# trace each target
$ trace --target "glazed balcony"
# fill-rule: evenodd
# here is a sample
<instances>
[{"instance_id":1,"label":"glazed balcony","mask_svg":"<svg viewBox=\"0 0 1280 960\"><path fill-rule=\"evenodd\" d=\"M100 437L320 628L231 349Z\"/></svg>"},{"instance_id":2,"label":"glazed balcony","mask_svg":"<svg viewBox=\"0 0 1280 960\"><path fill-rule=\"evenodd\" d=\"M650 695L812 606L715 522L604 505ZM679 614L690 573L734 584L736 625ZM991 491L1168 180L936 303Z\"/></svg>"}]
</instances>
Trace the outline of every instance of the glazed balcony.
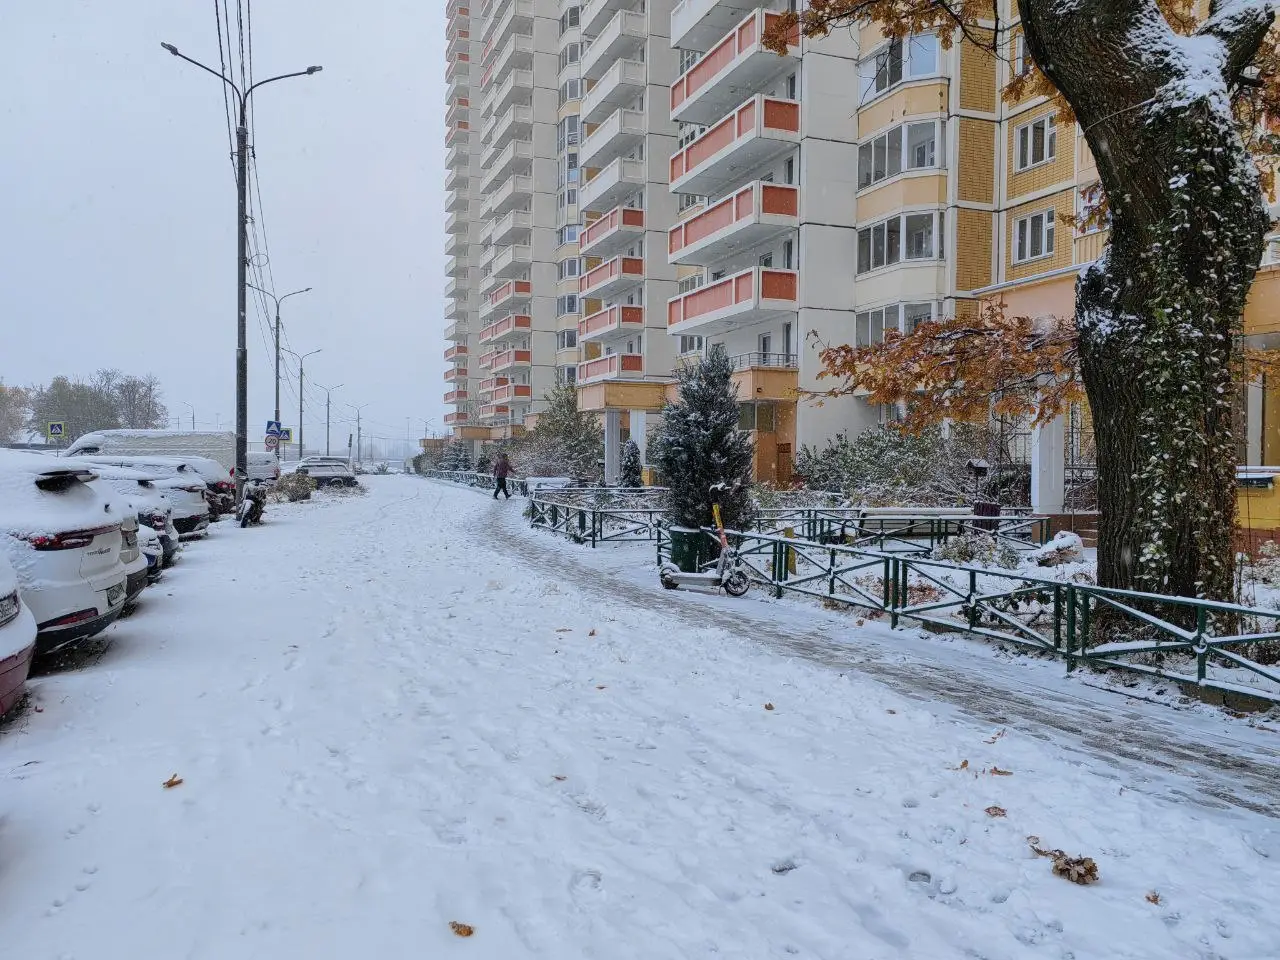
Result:
<instances>
[{"instance_id":1,"label":"glazed balcony","mask_svg":"<svg viewBox=\"0 0 1280 960\"><path fill-rule=\"evenodd\" d=\"M766 88L774 80L796 67L798 59L794 54L780 56L763 45L763 34L779 20L780 14L760 9L753 11L725 36L715 47L677 79L670 87L670 114L672 120L709 125L721 118L754 92Z\"/></svg>"},{"instance_id":2,"label":"glazed balcony","mask_svg":"<svg viewBox=\"0 0 1280 960\"><path fill-rule=\"evenodd\" d=\"M502 147L492 149L486 154L485 171L480 178L481 191L487 191L495 183L500 181L513 173L527 174L531 172L533 160L533 141L522 139L513 139Z\"/></svg>"},{"instance_id":3,"label":"glazed balcony","mask_svg":"<svg viewBox=\"0 0 1280 960\"><path fill-rule=\"evenodd\" d=\"M530 208L534 190L532 177L525 175L514 175L494 186L486 201L486 208L490 216L501 216L512 210Z\"/></svg>"},{"instance_id":4,"label":"glazed balcony","mask_svg":"<svg viewBox=\"0 0 1280 960\"><path fill-rule=\"evenodd\" d=\"M617 205L627 196L646 185L645 161L619 157L603 168L597 169L594 176L582 185L579 196L579 209L607 210Z\"/></svg>"},{"instance_id":5,"label":"glazed balcony","mask_svg":"<svg viewBox=\"0 0 1280 960\"><path fill-rule=\"evenodd\" d=\"M596 359L580 362L577 367L577 384L582 385L592 383L617 380L636 380L644 378L644 357L639 354L610 354Z\"/></svg>"},{"instance_id":6,"label":"glazed balcony","mask_svg":"<svg viewBox=\"0 0 1280 960\"><path fill-rule=\"evenodd\" d=\"M468 400L468 392L464 389L459 388L449 391L443 395L445 404L454 404L463 403Z\"/></svg>"},{"instance_id":7,"label":"glazed balcony","mask_svg":"<svg viewBox=\"0 0 1280 960\"><path fill-rule=\"evenodd\" d=\"M510 245L500 249L494 260L493 267L493 274L497 277L504 279L521 276L529 272L533 263L532 248L526 245Z\"/></svg>"},{"instance_id":8,"label":"glazed balcony","mask_svg":"<svg viewBox=\"0 0 1280 960\"><path fill-rule=\"evenodd\" d=\"M532 70L534 55L533 36L523 34L513 34L506 42L494 57L492 61L485 69L481 77L481 89L500 86L513 70Z\"/></svg>"},{"instance_id":9,"label":"glazed balcony","mask_svg":"<svg viewBox=\"0 0 1280 960\"><path fill-rule=\"evenodd\" d=\"M579 149L581 166L601 167L632 152L636 146L643 142L645 135L645 113L636 110L620 109L611 114L604 122L596 126L582 142Z\"/></svg>"},{"instance_id":10,"label":"glazed balcony","mask_svg":"<svg viewBox=\"0 0 1280 960\"><path fill-rule=\"evenodd\" d=\"M590 45L583 53L580 66L582 77L594 80L600 80L618 58L636 59L633 55L642 49L648 37L645 14L620 9L590 41Z\"/></svg>"},{"instance_id":11,"label":"glazed balcony","mask_svg":"<svg viewBox=\"0 0 1280 960\"><path fill-rule=\"evenodd\" d=\"M752 267L669 300L667 307L667 329L670 334L708 336L787 316L794 316L798 308L798 275L796 271L757 267Z\"/></svg>"},{"instance_id":12,"label":"glazed balcony","mask_svg":"<svg viewBox=\"0 0 1280 960\"><path fill-rule=\"evenodd\" d=\"M518 404L532 402L532 385L512 383L508 382L504 385L495 388L490 399L495 403L513 402Z\"/></svg>"},{"instance_id":13,"label":"glazed balcony","mask_svg":"<svg viewBox=\"0 0 1280 960\"><path fill-rule=\"evenodd\" d=\"M444 358L446 362L452 362L459 358L466 358L468 354L468 347L464 344L455 344L444 351Z\"/></svg>"},{"instance_id":14,"label":"glazed balcony","mask_svg":"<svg viewBox=\"0 0 1280 960\"><path fill-rule=\"evenodd\" d=\"M644 277L644 262L642 258L617 256L584 273L579 279L579 293L582 298L611 298L643 281Z\"/></svg>"},{"instance_id":15,"label":"glazed balcony","mask_svg":"<svg viewBox=\"0 0 1280 960\"><path fill-rule=\"evenodd\" d=\"M532 226L532 215L529 211L521 210L512 210L496 221L488 221L491 225L491 239L494 244L507 244L527 240Z\"/></svg>"},{"instance_id":16,"label":"glazed balcony","mask_svg":"<svg viewBox=\"0 0 1280 960\"><path fill-rule=\"evenodd\" d=\"M681 0L672 9L670 17L670 45L675 48L706 52L716 45L732 28L757 7L759 3L750 3L743 0Z\"/></svg>"},{"instance_id":17,"label":"glazed balcony","mask_svg":"<svg viewBox=\"0 0 1280 960\"><path fill-rule=\"evenodd\" d=\"M628 305L615 305L585 317L577 322L578 342L602 342L616 339L642 332L645 325L644 307Z\"/></svg>"},{"instance_id":18,"label":"glazed balcony","mask_svg":"<svg viewBox=\"0 0 1280 960\"><path fill-rule=\"evenodd\" d=\"M455 383L465 381L468 376L468 372L465 366L460 367L456 366L445 369L444 376L445 381Z\"/></svg>"},{"instance_id":19,"label":"glazed balcony","mask_svg":"<svg viewBox=\"0 0 1280 960\"><path fill-rule=\"evenodd\" d=\"M470 78L470 55L464 53L452 58L446 70L445 76L446 84L449 84L456 79Z\"/></svg>"},{"instance_id":20,"label":"glazed balcony","mask_svg":"<svg viewBox=\"0 0 1280 960\"><path fill-rule=\"evenodd\" d=\"M509 72L503 81L487 92L481 115L487 117L495 113L500 114L516 104L530 105L532 101L532 92L534 88L533 71L524 69L516 69Z\"/></svg>"},{"instance_id":21,"label":"glazed balcony","mask_svg":"<svg viewBox=\"0 0 1280 960\"><path fill-rule=\"evenodd\" d=\"M500 308L521 303L528 303L532 297L532 286L529 280L510 280L494 290L488 295L482 308L482 313L490 313Z\"/></svg>"},{"instance_id":22,"label":"glazed balcony","mask_svg":"<svg viewBox=\"0 0 1280 960\"><path fill-rule=\"evenodd\" d=\"M523 339L528 336L532 326L532 317L525 314L511 314L490 323L481 329L479 333L479 344L484 345L495 345L514 339Z\"/></svg>"},{"instance_id":23,"label":"glazed balcony","mask_svg":"<svg viewBox=\"0 0 1280 960\"><path fill-rule=\"evenodd\" d=\"M578 241L580 254L598 257L611 257L643 237L645 230L645 213L641 208L615 207L583 228Z\"/></svg>"},{"instance_id":24,"label":"glazed balcony","mask_svg":"<svg viewBox=\"0 0 1280 960\"><path fill-rule=\"evenodd\" d=\"M799 142L800 114L799 104L795 101L756 95L745 102L698 138L672 156L670 161L669 180L672 192L713 196L724 192L740 180L742 171L762 165L794 149Z\"/></svg>"},{"instance_id":25,"label":"glazed balcony","mask_svg":"<svg viewBox=\"0 0 1280 960\"><path fill-rule=\"evenodd\" d=\"M534 0L506 0L502 5L503 9L497 16L490 17L484 28L482 38L486 43L493 42L498 46L513 33L528 33L532 31L534 16Z\"/></svg>"},{"instance_id":26,"label":"glazed balcony","mask_svg":"<svg viewBox=\"0 0 1280 960\"><path fill-rule=\"evenodd\" d=\"M795 186L756 181L717 202L698 214L668 229L668 259L671 264L708 265L717 262L739 251L753 247L797 228L799 188Z\"/></svg>"},{"instance_id":27,"label":"glazed balcony","mask_svg":"<svg viewBox=\"0 0 1280 960\"><path fill-rule=\"evenodd\" d=\"M647 81L647 70L645 62L629 59L617 59L583 97L580 116L585 123L602 123L616 110L636 100L644 91Z\"/></svg>"},{"instance_id":28,"label":"glazed balcony","mask_svg":"<svg viewBox=\"0 0 1280 960\"><path fill-rule=\"evenodd\" d=\"M499 352L492 358L489 369L496 374L505 371L527 368L531 366L532 358L531 351L519 349L508 349Z\"/></svg>"}]
</instances>

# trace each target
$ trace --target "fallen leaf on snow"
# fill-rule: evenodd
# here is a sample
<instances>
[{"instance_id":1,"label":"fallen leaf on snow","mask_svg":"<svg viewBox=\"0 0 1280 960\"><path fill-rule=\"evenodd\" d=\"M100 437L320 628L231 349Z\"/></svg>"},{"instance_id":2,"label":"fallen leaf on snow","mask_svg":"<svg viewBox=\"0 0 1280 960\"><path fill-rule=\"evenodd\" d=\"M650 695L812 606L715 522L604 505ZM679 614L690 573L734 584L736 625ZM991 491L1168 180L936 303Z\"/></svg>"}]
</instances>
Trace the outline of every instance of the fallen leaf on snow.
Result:
<instances>
[{"instance_id":1,"label":"fallen leaf on snow","mask_svg":"<svg viewBox=\"0 0 1280 960\"><path fill-rule=\"evenodd\" d=\"M597 633L596 629L593 628L589 631L588 636L590 637L594 637L598 634Z\"/></svg>"},{"instance_id":2,"label":"fallen leaf on snow","mask_svg":"<svg viewBox=\"0 0 1280 960\"><path fill-rule=\"evenodd\" d=\"M773 704L770 702L764 703L764 709L767 711L772 711L775 709Z\"/></svg>"},{"instance_id":3,"label":"fallen leaf on snow","mask_svg":"<svg viewBox=\"0 0 1280 960\"><path fill-rule=\"evenodd\" d=\"M960 763L958 767L952 769L959 770L967 770L969 766L969 761L966 759Z\"/></svg>"},{"instance_id":4,"label":"fallen leaf on snow","mask_svg":"<svg viewBox=\"0 0 1280 960\"><path fill-rule=\"evenodd\" d=\"M563 775L553 775L553 779L557 781L564 781L568 778Z\"/></svg>"},{"instance_id":5,"label":"fallen leaf on snow","mask_svg":"<svg viewBox=\"0 0 1280 960\"><path fill-rule=\"evenodd\" d=\"M564 633L571 632L571 628L558 628L555 632L560 633Z\"/></svg>"},{"instance_id":6,"label":"fallen leaf on snow","mask_svg":"<svg viewBox=\"0 0 1280 960\"><path fill-rule=\"evenodd\" d=\"M999 776L1012 776L1012 771L1008 770L1004 770L993 765L988 772L992 775Z\"/></svg>"},{"instance_id":7,"label":"fallen leaf on snow","mask_svg":"<svg viewBox=\"0 0 1280 960\"><path fill-rule=\"evenodd\" d=\"M606 685L597 685L596 688L598 690L602 690L606 689Z\"/></svg>"},{"instance_id":8,"label":"fallen leaf on snow","mask_svg":"<svg viewBox=\"0 0 1280 960\"><path fill-rule=\"evenodd\" d=\"M179 777L175 772L169 779L163 782L162 786L167 789L175 787L183 783L183 779Z\"/></svg>"},{"instance_id":9,"label":"fallen leaf on snow","mask_svg":"<svg viewBox=\"0 0 1280 960\"><path fill-rule=\"evenodd\" d=\"M1006 817L1007 812L1004 808L994 805L985 808L985 813L990 817L997 818Z\"/></svg>"},{"instance_id":10,"label":"fallen leaf on snow","mask_svg":"<svg viewBox=\"0 0 1280 960\"><path fill-rule=\"evenodd\" d=\"M888 709L885 711L889 714L896 714L897 711L893 709Z\"/></svg>"},{"instance_id":11,"label":"fallen leaf on snow","mask_svg":"<svg viewBox=\"0 0 1280 960\"><path fill-rule=\"evenodd\" d=\"M1038 847L1038 838L1029 836L1028 841L1032 850L1036 855L1053 859L1052 872L1077 884L1086 885L1096 882L1099 878L1096 862L1091 857L1069 857L1061 849L1047 850Z\"/></svg>"},{"instance_id":12,"label":"fallen leaf on snow","mask_svg":"<svg viewBox=\"0 0 1280 960\"><path fill-rule=\"evenodd\" d=\"M1007 731L1004 729L1002 729L989 739L985 741L988 744L993 744L1003 737Z\"/></svg>"},{"instance_id":13,"label":"fallen leaf on snow","mask_svg":"<svg viewBox=\"0 0 1280 960\"><path fill-rule=\"evenodd\" d=\"M454 934L460 937L471 937L474 933L474 928L467 924L454 921L450 921L450 928Z\"/></svg>"},{"instance_id":14,"label":"fallen leaf on snow","mask_svg":"<svg viewBox=\"0 0 1280 960\"><path fill-rule=\"evenodd\" d=\"M1157 905L1161 903L1161 895L1157 892L1153 891L1145 894L1145 899L1150 903Z\"/></svg>"}]
</instances>

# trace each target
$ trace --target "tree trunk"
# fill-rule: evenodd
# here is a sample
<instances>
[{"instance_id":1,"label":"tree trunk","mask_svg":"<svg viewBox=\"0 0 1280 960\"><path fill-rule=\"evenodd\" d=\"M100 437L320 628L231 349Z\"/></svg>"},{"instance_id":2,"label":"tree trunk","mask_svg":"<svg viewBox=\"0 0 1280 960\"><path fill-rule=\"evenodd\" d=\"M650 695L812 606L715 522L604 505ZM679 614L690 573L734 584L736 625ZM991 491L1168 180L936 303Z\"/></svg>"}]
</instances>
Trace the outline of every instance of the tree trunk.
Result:
<instances>
[{"instance_id":1,"label":"tree trunk","mask_svg":"<svg viewBox=\"0 0 1280 960\"><path fill-rule=\"evenodd\" d=\"M1083 378L1092 410L1097 449L1100 510L1098 573L1102 585L1225 599L1231 595L1235 496L1234 363L1243 310L1269 224L1255 171L1230 114L1229 93L1256 51L1273 17L1267 3L1241 4L1229 18L1211 16L1193 41L1175 34L1153 0L1077 0L1065 14L1060 0L1019 0L1028 46L1038 64L1071 105L1095 158L1113 217L1109 247L1078 283L1076 310Z\"/></svg>"}]
</instances>

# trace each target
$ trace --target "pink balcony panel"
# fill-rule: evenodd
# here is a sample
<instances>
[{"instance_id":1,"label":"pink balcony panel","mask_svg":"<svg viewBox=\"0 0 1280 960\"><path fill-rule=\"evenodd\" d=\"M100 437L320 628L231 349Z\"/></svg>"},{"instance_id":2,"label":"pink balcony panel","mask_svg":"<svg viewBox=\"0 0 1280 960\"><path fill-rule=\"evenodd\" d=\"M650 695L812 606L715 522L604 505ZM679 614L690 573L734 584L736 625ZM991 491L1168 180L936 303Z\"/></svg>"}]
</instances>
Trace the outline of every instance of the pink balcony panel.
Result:
<instances>
[{"instance_id":1,"label":"pink balcony panel","mask_svg":"<svg viewBox=\"0 0 1280 960\"><path fill-rule=\"evenodd\" d=\"M668 257L672 263L694 263L709 262L725 255L729 251L723 247L731 241L736 248L751 246L798 225L799 188L795 186L757 181L745 186L696 215L670 228L668 232ZM700 252L705 255L700 259L695 255Z\"/></svg>"},{"instance_id":2,"label":"pink balcony panel","mask_svg":"<svg viewBox=\"0 0 1280 960\"><path fill-rule=\"evenodd\" d=\"M709 129L704 134L671 157L669 167L669 179L673 191L712 195L733 184L736 171L767 161L793 148L799 141L800 113L799 102L757 95L748 100Z\"/></svg>"},{"instance_id":3,"label":"pink balcony panel","mask_svg":"<svg viewBox=\"0 0 1280 960\"><path fill-rule=\"evenodd\" d=\"M644 376L644 357L638 354L612 354L578 364L577 380L580 383L614 379L638 379Z\"/></svg>"},{"instance_id":4,"label":"pink balcony panel","mask_svg":"<svg viewBox=\"0 0 1280 960\"><path fill-rule=\"evenodd\" d=\"M509 349L497 353L491 360L490 369L496 372L514 366L529 365L531 361L531 352L527 350Z\"/></svg>"},{"instance_id":5,"label":"pink balcony panel","mask_svg":"<svg viewBox=\"0 0 1280 960\"><path fill-rule=\"evenodd\" d=\"M673 117L700 122L719 118L732 103L703 106L696 117L685 117L681 110L688 112L688 104L718 82L733 90L759 89L770 74L778 74L789 68L788 57L780 57L763 46L763 35L780 18L778 13L758 9L751 12L717 44L675 81L670 88L670 110ZM798 29L788 38L793 45L799 42ZM732 96L728 89L721 96Z\"/></svg>"},{"instance_id":6,"label":"pink balcony panel","mask_svg":"<svg viewBox=\"0 0 1280 960\"><path fill-rule=\"evenodd\" d=\"M580 340L603 339L642 330L645 323L644 307L639 306L615 305L585 317L578 322L578 336Z\"/></svg>"},{"instance_id":7,"label":"pink balcony panel","mask_svg":"<svg viewBox=\"0 0 1280 960\"><path fill-rule=\"evenodd\" d=\"M445 350L444 359L450 361L460 357L466 357L469 348L463 344L456 344Z\"/></svg>"},{"instance_id":8,"label":"pink balcony panel","mask_svg":"<svg viewBox=\"0 0 1280 960\"><path fill-rule=\"evenodd\" d=\"M579 295L596 297L605 296L618 289L623 288L644 279L644 261L640 258L619 256L605 261L579 278Z\"/></svg>"},{"instance_id":9,"label":"pink balcony panel","mask_svg":"<svg viewBox=\"0 0 1280 960\"><path fill-rule=\"evenodd\" d=\"M444 418L444 423L451 426L464 424L468 422L470 416L465 412L458 411L446 414Z\"/></svg>"},{"instance_id":10,"label":"pink balcony panel","mask_svg":"<svg viewBox=\"0 0 1280 960\"><path fill-rule=\"evenodd\" d=\"M444 396L444 402L448 404L455 404L461 402L465 402L468 398L468 392L464 389L457 389L447 392Z\"/></svg>"},{"instance_id":11,"label":"pink balcony panel","mask_svg":"<svg viewBox=\"0 0 1280 960\"><path fill-rule=\"evenodd\" d=\"M491 292L488 296L488 301L490 305L495 307L507 299L526 298L531 296L532 287L530 281L512 280L503 284Z\"/></svg>"},{"instance_id":12,"label":"pink balcony panel","mask_svg":"<svg viewBox=\"0 0 1280 960\"><path fill-rule=\"evenodd\" d=\"M527 401L532 399L532 387L527 384L519 384L509 383L494 390L492 399L495 403L505 401Z\"/></svg>"},{"instance_id":13,"label":"pink balcony panel","mask_svg":"<svg viewBox=\"0 0 1280 960\"><path fill-rule=\"evenodd\" d=\"M457 381L467 379L468 371L466 367L452 367L445 370L444 379L447 381Z\"/></svg>"},{"instance_id":14,"label":"pink balcony panel","mask_svg":"<svg viewBox=\"0 0 1280 960\"><path fill-rule=\"evenodd\" d=\"M484 394L489 394L500 387L506 386L511 382L509 378L505 377L490 377L480 382L478 388L479 393Z\"/></svg>"},{"instance_id":15,"label":"pink balcony panel","mask_svg":"<svg viewBox=\"0 0 1280 960\"><path fill-rule=\"evenodd\" d=\"M532 321L530 315L515 314L506 316L487 325L480 330L479 341L483 344L494 342L515 334L527 333L531 329Z\"/></svg>"},{"instance_id":16,"label":"pink balcony panel","mask_svg":"<svg viewBox=\"0 0 1280 960\"><path fill-rule=\"evenodd\" d=\"M645 215L642 209L623 207L615 207L585 227L579 236L579 251L585 255L593 251L597 255L614 252L613 244L625 244L634 237L643 233L645 225ZM604 248L606 244L611 244L606 252Z\"/></svg>"},{"instance_id":17,"label":"pink balcony panel","mask_svg":"<svg viewBox=\"0 0 1280 960\"><path fill-rule=\"evenodd\" d=\"M745 326L794 312L797 308L798 276L795 271L753 267L668 301L668 331L672 333L696 332L700 334L712 334L726 331L737 326Z\"/></svg>"},{"instance_id":18,"label":"pink balcony panel","mask_svg":"<svg viewBox=\"0 0 1280 960\"><path fill-rule=\"evenodd\" d=\"M492 404L481 405L479 413L482 418L490 418L502 416L509 416L510 412L510 408L506 405Z\"/></svg>"}]
</instances>

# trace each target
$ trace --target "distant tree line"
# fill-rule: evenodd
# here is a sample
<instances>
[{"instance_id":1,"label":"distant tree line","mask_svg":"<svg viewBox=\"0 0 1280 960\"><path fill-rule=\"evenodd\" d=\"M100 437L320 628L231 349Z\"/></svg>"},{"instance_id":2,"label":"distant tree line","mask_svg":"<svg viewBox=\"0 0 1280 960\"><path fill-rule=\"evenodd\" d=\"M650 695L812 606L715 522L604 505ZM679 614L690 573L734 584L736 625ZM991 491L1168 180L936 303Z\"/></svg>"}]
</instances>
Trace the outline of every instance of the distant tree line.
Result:
<instances>
[{"instance_id":1,"label":"distant tree line","mask_svg":"<svg viewBox=\"0 0 1280 960\"><path fill-rule=\"evenodd\" d=\"M0 381L0 443L14 442L27 433L44 436L48 422L65 423L65 439L69 441L90 432L107 429L158 429L169 425L169 415L163 400L158 378L151 373L140 377L112 369L100 369L87 380L62 376L54 377L47 385L9 386Z\"/></svg>"}]
</instances>

